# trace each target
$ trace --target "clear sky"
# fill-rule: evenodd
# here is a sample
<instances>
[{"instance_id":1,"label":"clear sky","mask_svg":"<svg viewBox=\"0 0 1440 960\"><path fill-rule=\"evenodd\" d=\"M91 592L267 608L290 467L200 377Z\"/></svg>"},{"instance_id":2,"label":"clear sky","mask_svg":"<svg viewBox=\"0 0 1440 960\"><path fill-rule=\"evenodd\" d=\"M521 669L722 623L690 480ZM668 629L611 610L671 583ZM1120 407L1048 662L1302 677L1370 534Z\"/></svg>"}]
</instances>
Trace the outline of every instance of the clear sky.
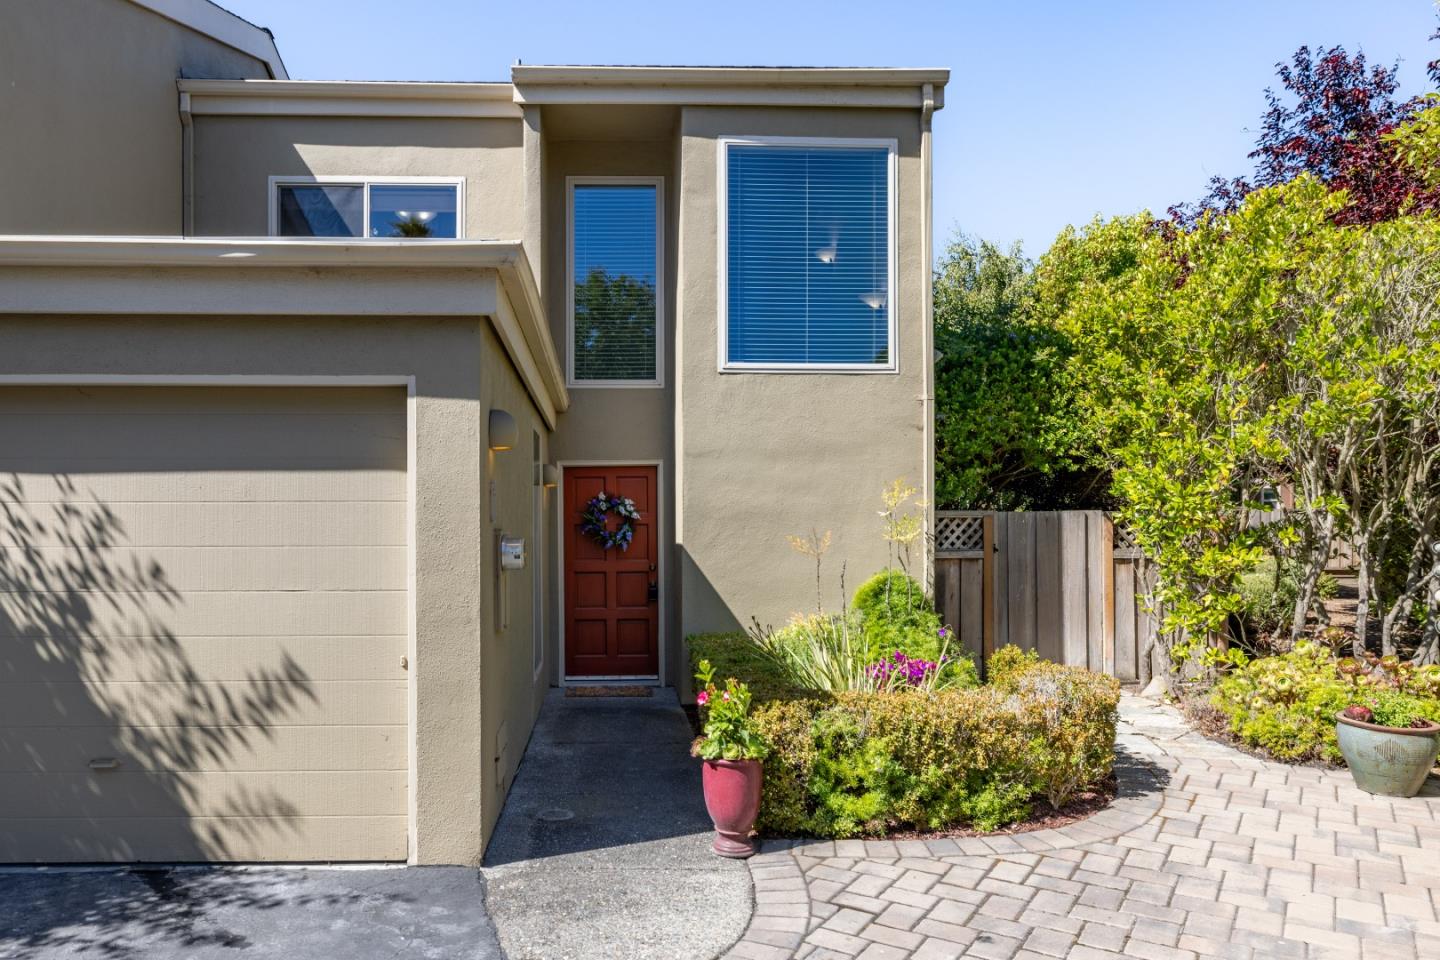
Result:
<instances>
[{"instance_id":1,"label":"clear sky","mask_svg":"<svg viewBox=\"0 0 1440 960\"><path fill-rule=\"evenodd\" d=\"M502 80L516 60L531 64L831 65L949 67L953 75L935 129L937 243L957 229L1002 242L1022 240L1028 253L1039 254L1063 225L1197 198L1211 176L1249 173L1247 154L1264 105L1263 89L1274 82L1273 65L1303 43L1361 49L1374 61L1399 64L1406 93L1422 92L1427 60L1440 56L1440 42L1426 43L1437 22L1432 0L1001 0L913 4L843 0L730 0L726 3L538 0L507 2L469 0L220 0L223 6L273 31L291 76L298 79Z\"/></svg>"}]
</instances>

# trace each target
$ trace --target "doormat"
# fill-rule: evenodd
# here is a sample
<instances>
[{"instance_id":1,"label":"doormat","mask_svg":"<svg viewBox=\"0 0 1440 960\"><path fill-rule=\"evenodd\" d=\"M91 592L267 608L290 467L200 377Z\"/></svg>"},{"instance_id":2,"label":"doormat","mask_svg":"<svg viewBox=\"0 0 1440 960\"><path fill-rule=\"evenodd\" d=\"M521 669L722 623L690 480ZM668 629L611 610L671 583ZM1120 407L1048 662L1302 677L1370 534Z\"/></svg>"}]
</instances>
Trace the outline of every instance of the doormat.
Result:
<instances>
[{"instance_id":1,"label":"doormat","mask_svg":"<svg viewBox=\"0 0 1440 960\"><path fill-rule=\"evenodd\" d=\"M653 690L651 686L635 685L594 685L590 686L574 686L566 687L565 697L651 697Z\"/></svg>"}]
</instances>

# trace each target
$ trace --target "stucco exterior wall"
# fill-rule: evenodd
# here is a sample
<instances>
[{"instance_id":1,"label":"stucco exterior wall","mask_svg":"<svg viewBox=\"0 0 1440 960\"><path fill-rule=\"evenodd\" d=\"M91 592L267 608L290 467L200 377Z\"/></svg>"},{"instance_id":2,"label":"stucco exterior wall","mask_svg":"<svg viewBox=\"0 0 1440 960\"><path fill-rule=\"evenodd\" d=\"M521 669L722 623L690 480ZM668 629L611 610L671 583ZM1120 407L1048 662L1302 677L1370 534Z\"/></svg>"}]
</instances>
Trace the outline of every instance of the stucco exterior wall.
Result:
<instances>
[{"instance_id":1,"label":"stucco exterior wall","mask_svg":"<svg viewBox=\"0 0 1440 960\"><path fill-rule=\"evenodd\" d=\"M124 0L8 0L0 6L0 117L4 117L5 141L0 153L0 234L179 235L182 228L182 132L175 81L182 77L232 79L269 77L261 61Z\"/></svg>"},{"instance_id":2,"label":"stucco exterior wall","mask_svg":"<svg viewBox=\"0 0 1440 960\"><path fill-rule=\"evenodd\" d=\"M460 118L196 116L195 121L195 232L201 236L264 236L268 233L269 176L436 176L465 178L465 239L521 239L524 228L524 184L523 129L521 119Z\"/></svg>"},{"instance_id":3,"label":"stucco exterior wall","mask_svg":"<svg viewBox=\"0 0 1440 960\"><path fill-rule=\"evenodd\" d=\"M536 497L548 509L551 493L536 485L532 446L538 433L542 464L547 454L548 432L493 331L486 325L481 332L480 368L482 428L488 430L488 411L501 408L515 416L519 438L512 450L489 450L488 436L482 447L485 509L482 558L482 731L484 738L484 794L481 805L483 832L487 840L499 816L549 685L547 669L553 657L547 645L541 670L534 669L534 591L544 569L536 560L533 526ZM528 560L523 571L498 570L498 542L501 534L524 538Z\"/></svg>"},{"instance_id":4,"label":"stucco exterior wall","mask_svg":"<svg viewBox=\"0 0 1440 960\"><path fill-rule=\"evenodd\" d=\"M675 188L673 139L658 140L592 141L556 141L547 143L545 157L544 275L548 322L563 365L571 350L567 332L568 239L567 234L568 177L638 176L664 178L664 246L662 386L628 388L571 386L572 406L558 423L551 450L555 462L659 463L662 515L659 546L667 595L660 632L665 665L673 678L679 650L679 605L675 596L677 573L674 550L674 384L676 221L678 198ZM552 591L556 642L563 617L558 590ZM552 541L551 556L559 560L558 542Z\"/></svg>"},{"instance_id":5,"label":"stucco exterior wall","mask_svg":"<svg viewBox=\"0 0 1440 960\"><path fill-rule=\"evenodd\" d=\"M529 432L540 423L484 318L438 318L106 316L0 316L0 374L264 375L275 376L413 375L415 379L416 466L415 493L416 654L410 668L415 675L412 861L423 863L479 863L486 829L493 824L539 703L540 685L529 682L529 571L510 580L511 618L507 632L492 627L493 529L524 531L529 522L531 476ZM487 416L492 403L510 410L520 422L523 448L498 455L487 451ZM508 725L510 746L497 764L493 740L499 720ZM495 522L491 522L488 483L496 481Z\"/></svg>"},{"instance_id":6,"label":"stucco exterior wall","mask_svg":"<svg viewBox=\"0 0 1440 960\"><path fill-rule=\"evenodd\" d=\"M887 550L878 516L882 487L901 475L920 489L927 467L922 399L925 379L923 284L921 126L919 111L688 107L681 122L676 430L679 499L677 520L685 633L738 628L755 617L778 626L793 613L815 607L814 561L791 550L785 536L833 531L833 544L825 559L823 600L831 611L845 603L838 578L845 562L848 593L886 564ZM897 289L892 298L896 309L898 373L718 373L717 244L717 138L724 135L895 138L898 142Z\"/></svg>"}]
</instances>

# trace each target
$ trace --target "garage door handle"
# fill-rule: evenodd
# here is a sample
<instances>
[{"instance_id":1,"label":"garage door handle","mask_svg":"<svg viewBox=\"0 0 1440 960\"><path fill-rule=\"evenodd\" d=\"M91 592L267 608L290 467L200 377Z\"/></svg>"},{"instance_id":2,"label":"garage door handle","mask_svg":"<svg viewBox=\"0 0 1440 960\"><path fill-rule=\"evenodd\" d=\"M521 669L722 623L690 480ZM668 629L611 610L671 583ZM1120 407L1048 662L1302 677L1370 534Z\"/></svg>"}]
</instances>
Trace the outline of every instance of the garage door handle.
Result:
<instances>
[{"instance_id":1,"label":"garage door handle","mask_svg":"<svg viewBox=\"0 0 1440 960\"><path fill-rule=\"evenodd\" d=\"M102 771L114 770L119 768L121 761L117 758L96 758L89 761L88 765L91 770Z\"/></svg>"}]
</instances>

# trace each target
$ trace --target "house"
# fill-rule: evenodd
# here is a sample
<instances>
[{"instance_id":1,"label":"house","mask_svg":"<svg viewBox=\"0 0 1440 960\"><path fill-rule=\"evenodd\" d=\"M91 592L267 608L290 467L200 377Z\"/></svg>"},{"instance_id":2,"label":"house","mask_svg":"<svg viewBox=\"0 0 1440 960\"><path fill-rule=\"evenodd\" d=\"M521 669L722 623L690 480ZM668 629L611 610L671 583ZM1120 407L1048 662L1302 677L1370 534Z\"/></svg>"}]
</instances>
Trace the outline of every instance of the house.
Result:
<instances>
[{"instance_id":1,"label":"house","mask_svg":"<svg viewBox=\"0 0 1440 960\"><path fill-rule=\"evenodd\" d=\"M14 0L0 17L0 391L0 862L207 860L478 862L548 687L578 682L678 683L685 635L783 619L814 601L815 567L788 547L785 535L830 529L854 584L886 562L877 515L881 486L898 476L931 490L930 126L949 74L929 69L516 66L505 83L289 81L271 35L202 0ZM601 491L634 500L629 547L603 547L581 516Z\"/></svg>"}]
</instances>

